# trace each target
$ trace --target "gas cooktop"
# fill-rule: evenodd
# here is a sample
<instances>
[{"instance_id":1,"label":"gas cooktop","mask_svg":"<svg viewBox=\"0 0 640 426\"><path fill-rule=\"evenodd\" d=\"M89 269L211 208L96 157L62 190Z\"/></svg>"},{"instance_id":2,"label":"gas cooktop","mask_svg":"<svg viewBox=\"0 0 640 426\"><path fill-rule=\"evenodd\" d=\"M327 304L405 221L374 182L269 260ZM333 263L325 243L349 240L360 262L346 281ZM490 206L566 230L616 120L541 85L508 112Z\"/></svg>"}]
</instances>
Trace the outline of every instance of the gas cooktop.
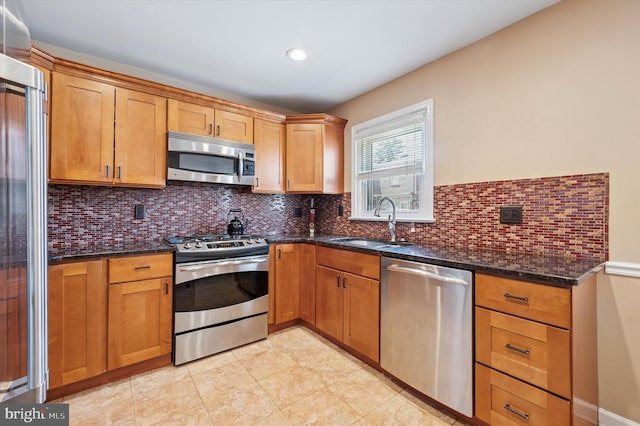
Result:
<instances>
[{"instance_id":1,"label":"gas cooktop","mask_svg":"<svg viewBox=\"0 0 640 426\"><path fill-rule=\"evenodd\" d=\"M164 242L172 246L177 253L186 253L190 252L203 254L208 253L232 251L254 247L266 247L268 242L259 236L251 235L234 235L222 234L220 235L202 235L180 236L171 237L162 239Z\"/></svg>"}]
</instances>

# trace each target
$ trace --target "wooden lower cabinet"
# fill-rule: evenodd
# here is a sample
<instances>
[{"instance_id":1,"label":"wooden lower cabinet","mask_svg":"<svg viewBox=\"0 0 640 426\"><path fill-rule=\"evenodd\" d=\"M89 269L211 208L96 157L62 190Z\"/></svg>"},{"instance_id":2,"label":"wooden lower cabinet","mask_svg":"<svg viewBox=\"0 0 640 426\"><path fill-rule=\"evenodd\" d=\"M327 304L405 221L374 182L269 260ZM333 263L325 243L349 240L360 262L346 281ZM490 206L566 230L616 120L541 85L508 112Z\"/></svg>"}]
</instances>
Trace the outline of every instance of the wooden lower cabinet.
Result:
<instances>
[{"instance_id":1,"label":"wooden lower cabinet","mask_svg":"<svg viewBox=\"0 0 640 426\"><path fill-rule=\"evenodd\" d=\"M48 338L49 388L55 388L102 374L106 369L106 290L107 284L105 262L100 260L97 261L70 263L50 266L48 277Z\"/></svg>"},{"instance_id":2,"label":"wooden lower cabinet","mask_svg":"<svg viewBox=\"0 0 640 426\"><path fill-rule=\"evenodd\" d=\"M270 249L269 324L281 324L299 319L303 320L311 324L315 324L315 245L293 243L272 245Z\"/></svg>"},{"instance_id":3,"label":"wooden lower cabinet","mask_svg":"<svg viewBox=\"0 0 640 426\"><path fill-rule=\"evenodd\" d=\"M598 425L596 290L596 278L593 276L567 288L556 287L476 273L475 288L476 418L492 425Z\"/></svg>"},{"instance_id":4,"label":"wooden lower cabinet","mask_svg":"<svg viewBox=\"0 0 640 426\"><path fill-rule=\"evenodd\" d=\"M168 356L166 360L159 358L172 352L172 253L148 255L105 258L99 260L49 265L48 273L48 352L50 376L49 388L56 397L88 388L122 376L122 370L112 373L116 369L145 361L158 366L171 361ZM142 364L129 368L125 374L131 375L140 369L147 369L149 365Z\"/></svg>"},{"instance_id":5,"label":"wooden lower cabinet","mask_svg":"<svg viewBox=\"0 0 640 426\"><path fill-rule=\"evenodd\" d=\"M314 325L316 324L316 246L311 244L298 244L299 256L299 268L298 272L299 280L299 313L300 319Z\"/></svg>"},{"instance_id":6,"label":"wooden lower cabinet","mask_svg":"<svg viewBox=\"0 0 640 426\"><path fill-rule=\"evenodd\" d=\"M109 285L108 332L108 369L112 370L170 353L172 344L172 324L171 311L173 283L171 277L163 277L154 279Z\"/></svg>"},{"instance_id":7,"label":"wooden lower cabinet","mask_svg":"<svg viewBox=\"0 0 640 426\"><path fill-rule=\"evenodd\" d=\"M567 426L571 424L571 406L569 402L550 393L535 387L480 364L476 364L476 417L491 425L532 425Z\"/></svg>"},{"instance_id":8,"label":"wooden lower cabinet","mask_svg":"<svg viewBox=\"0 0 640 426\"><path fill-rule=\"evenodd\" d=\"M316 270L316 327L331 336L357 351L375 362L379 362L379 329L380 307L380 283L378 279L374 279L324 265L318 264ZM375 256L318 247L318 263L324 263L336 266L345 266L353 262L357 271L371 271L372 276L379 272L379 258Z\"/></svg>"},{"instance_id":9,"label":"wooden lower cabinet","mask_svg":"<svg viewBox=\"0 0 640 426\"><path fill-rule=\"evenodd\" d=\"M6 269L0 269L0 382L11 382L27 375L27 328L26 267L10 267Z\"/></svg>"},{"instance_id":10,"label":"wooden lower cabinet","mask_svg":"<svg viewBox=\"0 0 640 426\"><path fill-rule=\"evenodd\" d=\"M299 292L298 269L299 261L298 244L279 244L275 246L275 260L274 264L275 268L275 323L279 324L299 318Z\"/></svg>"}]
</instances>

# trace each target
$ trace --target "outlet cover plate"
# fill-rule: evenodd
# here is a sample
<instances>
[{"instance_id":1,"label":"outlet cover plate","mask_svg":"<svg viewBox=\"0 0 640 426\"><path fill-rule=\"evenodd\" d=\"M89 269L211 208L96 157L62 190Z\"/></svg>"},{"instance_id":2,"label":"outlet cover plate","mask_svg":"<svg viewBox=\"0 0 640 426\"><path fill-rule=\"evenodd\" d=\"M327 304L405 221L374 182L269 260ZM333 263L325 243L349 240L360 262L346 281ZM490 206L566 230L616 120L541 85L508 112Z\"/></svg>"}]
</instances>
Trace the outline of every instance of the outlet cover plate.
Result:
<instances>
[{"instance_id":1,"label":"outlet cover plate","mask_svg":"<svg viewBox=\"0 0 640 426\"><path fill-rule=\"evenodd\" d=\"M523 221L523 215L522 206L504 206L500 208L500 223L507 224L521 224Z\"/></svg>"}]
</instances>

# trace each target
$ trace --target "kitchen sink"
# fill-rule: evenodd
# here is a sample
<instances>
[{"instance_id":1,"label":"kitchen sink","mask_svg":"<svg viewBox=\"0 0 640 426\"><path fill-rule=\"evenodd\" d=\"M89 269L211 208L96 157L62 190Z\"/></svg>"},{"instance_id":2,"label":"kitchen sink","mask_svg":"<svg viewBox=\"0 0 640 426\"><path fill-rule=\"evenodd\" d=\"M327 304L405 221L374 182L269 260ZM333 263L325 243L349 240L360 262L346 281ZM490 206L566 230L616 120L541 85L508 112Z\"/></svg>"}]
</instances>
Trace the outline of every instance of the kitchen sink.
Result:
<instances>
[{"instance_id":1,"label":"kitchen sink","mask_svg":"<svg viewBox=\"0 0 640 426\"><path fill-rule=\"evenodd\" d=\"M392 248L410 245L412 245L412 243L401 241L393 242L389 241L363 238L342 237L338 238L334 238L329 241L336 242L345 244L350 245L373 248L379 249L384 248Z\"/></svg>"}]
</instances>

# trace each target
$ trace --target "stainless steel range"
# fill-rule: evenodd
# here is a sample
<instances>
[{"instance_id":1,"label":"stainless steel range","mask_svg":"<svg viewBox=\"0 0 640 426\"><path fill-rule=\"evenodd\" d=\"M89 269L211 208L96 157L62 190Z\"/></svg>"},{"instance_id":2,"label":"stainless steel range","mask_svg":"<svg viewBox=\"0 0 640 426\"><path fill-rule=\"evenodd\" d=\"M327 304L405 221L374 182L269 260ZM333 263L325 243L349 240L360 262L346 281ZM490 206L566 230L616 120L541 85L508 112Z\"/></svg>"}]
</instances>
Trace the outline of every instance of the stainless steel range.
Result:
<instances>
[{"instance_id":1,"label":"stainless steel range","mask_svg":"<svg viewBox=\"0 0 640 426\"><path fill-rule=\"evenodd\" d=\"M178 365L262 339L267 338L268 280L268 244L263 238L247 235L199 235L193 236L168 238L163 240L174 248L175 256L174 329L174 364Z\"/></svg>"}]
</instances>

